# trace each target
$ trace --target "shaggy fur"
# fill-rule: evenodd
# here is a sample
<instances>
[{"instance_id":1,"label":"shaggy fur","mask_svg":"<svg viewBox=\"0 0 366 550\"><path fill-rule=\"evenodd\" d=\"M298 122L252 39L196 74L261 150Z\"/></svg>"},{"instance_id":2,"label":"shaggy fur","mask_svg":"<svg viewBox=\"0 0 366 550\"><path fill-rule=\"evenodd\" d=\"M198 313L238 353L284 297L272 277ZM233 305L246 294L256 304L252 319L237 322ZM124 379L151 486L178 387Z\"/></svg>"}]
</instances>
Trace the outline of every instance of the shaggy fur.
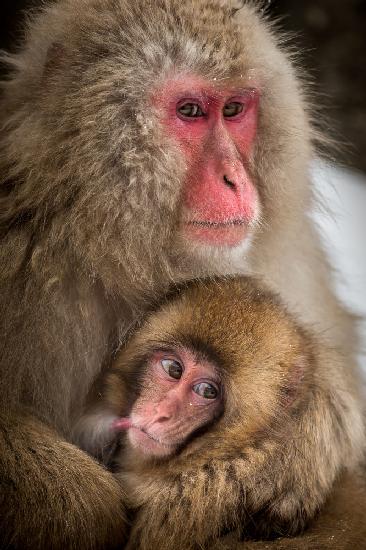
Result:
<instances>
[{"instance_id":1,"label":"shaggy fur","mask_svg":"<svg viewBox=\"0 0 366 550\"><path fill-rule=\"evenodd\" d=\"M282 537L272 541L250 541L240 542L235 534L227 535L212 545L209 550L345 550L363 548L365 544L366 534L366 524L364 518L366 506L366 478L364 472L342 477L337 483L326 505L307 531L295 538Z\"/></svg>"},{"instance_id":2,"label":"shaggy fur","mask_svg":"<svg viewBox=\"0 0 366 550\"><path fill-rule=\"evenodd\" d=\"M104 384L103 398L96 401L96 410L109 419L127 415L131 410L131 402L141 390L137 384L148 357L162 346L174 349L182 347L198 351L217 366L224 394L224 414L213 426L187 443L179 453L166 459L146 459L124 439L120 456L120 478L130 506L136 513L128 548L169 550L175 548L183 549L210 548L213 542L222 532L234 530L244 537L295 534L302 530L322 506L332 487L332 483L339 470L333 454L347 454L353 442L340 436L339 447L328 445L333 433L345 434L343 411L348 402L340 387L336 401L322 369L328 353L324 345L302 329L291 317L276 298L248 278L193 282L151 315L122 352ZM89 417L90 435L80 434L93 446L95 411ZM105 427L105 435L111 437L114 431ZM80 427L86 430L85 418Z\"/></svg>"},{"instance_id":3,"label":"shaggy fur","mask_svg":"<svg viewBox=\"0 0 366 550\"><path fill-rule=\"evenodd\" d=\"M95 377L109 364L113 353L154 296L163 293L171 282L198 275L252 273L263 277L297 315L323 333L333 350L321 368L332 402L346 402L341 412L342 431L333 429L329 416L332 406L319 416L317 427L333 450L333 467L323 473L330 484L339 468L357 463L363 446L363 429L355 369L353 323L330 291L329 271L308 216L312 201L308 172L313 136L302 86L280 39L251 3L235 12L229 2L185 0L59 0L46 6L28 22L19 54L3 57L10 66L10 78L0 86L0 193L1 269L0 344L1 372L0 389L4 420L1 439L1 481L4 486L0 507L0 529L4 543L17 547L87 548L105 544L100 522L88 521L84 511L102 504L96 515L111 525L110 539L117 542L123 526L114 480L85 456L77 468L80 450L67 447L74 456L74 475L66 477L70 461L58 445L61 436L67 440ZM250 87L253 76L261 89L260 117L256 145L248 168L261 196L262 218L249 251L193 247L176 237L185 160L161 129L158 110L151 107L151 94L175 74L201 75L204 79L229 80L233 78ZM52 531L45 524L44 517L60 519L59 484L69 487L63 496L63 529ZM76 499L88 462L91 488ZM42 498L36 498L40 476L47 485ZM42 423L47 422L54 431L54 441ZM13 498L14 491L24 506L19 510ZM102 479L109 480L109 492L101 489ZM8 437L15 425L21 436ZM34 484L24 484L25 471ZM26 408L37 420L23 415Z\"/></svg>"}]
</instances>

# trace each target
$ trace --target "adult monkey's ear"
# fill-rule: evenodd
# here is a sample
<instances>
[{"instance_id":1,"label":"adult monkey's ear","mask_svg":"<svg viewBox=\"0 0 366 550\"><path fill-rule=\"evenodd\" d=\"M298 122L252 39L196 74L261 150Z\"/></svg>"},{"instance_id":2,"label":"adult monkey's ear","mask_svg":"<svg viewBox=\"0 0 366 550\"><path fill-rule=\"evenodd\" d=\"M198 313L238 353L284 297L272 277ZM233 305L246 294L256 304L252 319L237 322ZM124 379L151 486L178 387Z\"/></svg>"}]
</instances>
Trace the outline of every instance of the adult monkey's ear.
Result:
<instances>
[{"instance_id":1,"label":"adult monkey's ear","mask_svg":"<svg viewBox=\"0 0 366 550\"><path fill-rule=\"evenodd\" d=\"M238 11L243 8L246 3L246 0L219 0L220 5L224 7L228 7L231 11L231 15L235 15L237 11ZM269 7L272 2L272 0L263 0L258 2L254 5L256 6L258 10L265 13Z\"/></svg>"},{"instance_id":2,"label":"adult monkey's ear","mask_svg":"<svg viewBox=\"0 0 366 550\"><path fill-rule=\"evenodd\" d=\"M43 72L43 76L46 77L54 71L61 67L66 56L66 52L65 48L62 44L58 42L53 42L50 46L47 51L44 66Z\"/></svg>"},{"instance_id":3,"label":"adult monkey's ear","mask_svg":"<svg viewBox=\"0 0 366 550\"><path fill-rule=\"evenodd\" d=\"M245 2L245 0L219 0L220 5L224 6L222 7L230 8L233 15L244 6Z\"/></svg>"},{"instance_id":4,"label":"adult monkey's ear","mask_svg":"<svg viewBox=\"0 0 366 550\"><path fill-rule=\"evenodd\" d=\"M243 7L246 1L247 0L219 0L219 3L223 6L227 6L232 8L233 9L239 9Z\"/></svg>"}]
</instances>

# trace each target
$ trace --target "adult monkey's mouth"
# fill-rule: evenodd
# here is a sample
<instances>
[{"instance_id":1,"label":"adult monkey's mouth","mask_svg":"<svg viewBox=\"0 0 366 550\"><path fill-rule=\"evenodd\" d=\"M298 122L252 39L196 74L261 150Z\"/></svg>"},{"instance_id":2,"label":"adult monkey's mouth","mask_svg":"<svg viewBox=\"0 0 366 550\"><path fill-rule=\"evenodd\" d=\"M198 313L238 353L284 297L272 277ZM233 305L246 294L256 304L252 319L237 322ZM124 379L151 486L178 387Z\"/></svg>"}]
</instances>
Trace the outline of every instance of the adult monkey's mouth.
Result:
<instances>
[{"instance_id":1,"label":"adult monkey's mouth","mask_svg":"<svg viewBox=\"0 0 366 550\"><path fill-rule=\"evenodd\" d=\"M248 225L248 221L243 218L241 219L236 219L224 221L219 222L219 221L194 220L190 220L186 222L187 225L191 225L199 227L205 227L215 229L225 228L229 228L235 226L239 226Z\"/></svg>"},{"instance_id":2,"label":"adult monkey's mouth","mask_svg":"<svg viewBox=\"0 0 366 550\"><path fill-rule=\"evenodd\" d=\"M196 241L199 243L215 246L225 246L232 247L241 243L247 236L250 223L244 218L234 218L236 219L222 221L192 220L188 220L184 222L186 236L191 240Z\"/></svg>"}]
</instances>

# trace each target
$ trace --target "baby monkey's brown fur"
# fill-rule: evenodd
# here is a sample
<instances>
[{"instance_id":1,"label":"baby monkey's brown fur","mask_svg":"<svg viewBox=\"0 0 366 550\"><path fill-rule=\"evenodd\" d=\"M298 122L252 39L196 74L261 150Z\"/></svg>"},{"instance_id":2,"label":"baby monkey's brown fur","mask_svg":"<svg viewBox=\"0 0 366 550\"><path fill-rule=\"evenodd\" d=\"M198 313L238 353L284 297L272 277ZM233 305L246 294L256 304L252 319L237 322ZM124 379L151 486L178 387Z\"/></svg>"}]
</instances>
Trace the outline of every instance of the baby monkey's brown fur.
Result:
<instances>
[{"instance_id":1,"label":"baby monkey's brown fur","mask_svg":"<svg viewBox=\"0 0 366 550\"><path fill-rule=\"evenodd\" d=\"M216 537L227 530L237 530L244 536L267 536L273 533L287 535L301 531L322 505L330 490L327 473L332 464L332 452L319 425L329 425L330 430L339 420L339 408L342 404L333 402L326 384L319 360L326 352L325 347L297 323L274 295L262 290L253 279L244 278L195 281L165 301L162 307L153 313L121 353L113 370L107 377L103 403L98 403L99 415L103 409L112 417L128 414L134 390L129 383L137 380L148 357L162 346L186 348L198 352L218 366L224 395L224 413L216 422L190 441L176 454L166 460L147 459L130 445L127 438L120 456L121 480L128 495L131 507L137 512L129 547L171 549L208 548Z\"/></svg>"}]
</instances>

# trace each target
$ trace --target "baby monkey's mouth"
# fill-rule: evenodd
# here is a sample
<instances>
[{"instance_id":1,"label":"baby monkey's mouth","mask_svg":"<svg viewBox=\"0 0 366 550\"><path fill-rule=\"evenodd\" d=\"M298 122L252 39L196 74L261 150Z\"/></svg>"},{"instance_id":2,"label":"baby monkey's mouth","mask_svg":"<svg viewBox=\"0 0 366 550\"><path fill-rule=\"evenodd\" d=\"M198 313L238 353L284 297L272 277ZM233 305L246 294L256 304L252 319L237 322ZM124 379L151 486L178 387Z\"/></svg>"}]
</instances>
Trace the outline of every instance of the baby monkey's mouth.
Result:
<instances>
[{"instance_id":1,"label":"baby monkey's mouth","mask_svg":"<svg viewBox=\"0 0 366 550\"><path fill-rule=\"evenodd\" d=\"M176 447L176 444L170 443L165 442L155 437L151 434L145 429L139 426L132 424L131 427L140 431L150 438L151 440L160 445L168 448L171 449Z\"/></svg>"},{"instance_id":2,"label":"baby monkey's mouth","mask_svg":"<svg viewBox=\"0 0 366 550\"><path fill-rule=\"evenodd\" d=\"M150 433L144 428L138 425L133 423L129 417L121 417L113 421L112 428L118 431L127 431L131 429L135 429L144 434L150 439L154 442L168 449L174 449L177 445L172 443L168 443L161 440L154 436Z\"/></svg>"}]
</instances>

